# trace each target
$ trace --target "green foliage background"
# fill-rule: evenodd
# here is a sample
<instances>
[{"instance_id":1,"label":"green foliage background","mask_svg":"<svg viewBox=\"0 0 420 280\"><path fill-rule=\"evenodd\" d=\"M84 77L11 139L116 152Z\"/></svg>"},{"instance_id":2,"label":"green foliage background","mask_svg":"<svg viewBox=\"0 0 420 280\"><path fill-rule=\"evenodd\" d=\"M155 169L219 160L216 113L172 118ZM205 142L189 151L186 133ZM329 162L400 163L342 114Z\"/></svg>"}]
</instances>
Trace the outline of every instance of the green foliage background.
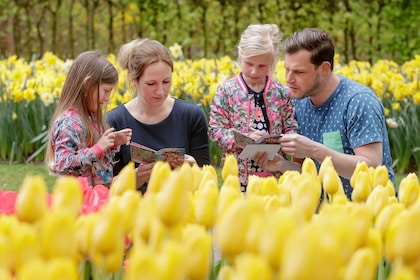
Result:
<instances>
[{"instance_id":1,"label":"green foliage background","mask_svg":"<svg viewBox=\"0 0 420 280\"><path fill-rule=\"evenodd\" d=\"M366 60L372 62L378 59L388 59L401 63L420 53L420 0L375 0L371 1L359 0L244 0L97 0L13 0L0 2L0 57L15 54L29 58L49 50L63 58L74 58L78 53L87 49L99 49L106 53L116 53L120 45L136 37L148 37L159 40L167 46L179 43L183 47L186 58L209 58L232 55L241 32L251 23L277 23L286 36L303 27L317 27L329 31L335 39L338 53L342 54L345 64L351 60Z\"/></svg>"}]
</instances>

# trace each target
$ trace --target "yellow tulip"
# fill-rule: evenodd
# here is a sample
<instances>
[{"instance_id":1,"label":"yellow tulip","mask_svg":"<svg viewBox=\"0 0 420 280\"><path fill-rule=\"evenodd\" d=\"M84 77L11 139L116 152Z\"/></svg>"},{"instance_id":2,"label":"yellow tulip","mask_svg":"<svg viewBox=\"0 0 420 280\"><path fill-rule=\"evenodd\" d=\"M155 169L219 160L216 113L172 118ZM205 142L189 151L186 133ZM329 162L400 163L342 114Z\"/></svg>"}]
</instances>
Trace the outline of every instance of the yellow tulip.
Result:
<instances>
[{"instance_id":1,"label":"yellow tulip","mask_svg":"<svg viewBox=\"0 0 420 280\"><path fill-rule=\"evenodd\" d=\"M135 190L126 190L121 196L115 197L111 197L110 200L116 199L117 208L119 208L121 212L121 216L123 227L124 233L126 234L132 230L137 213L137 208L140 202L141 197L141 193Z\"/></svg>"},{"instance_id":2,"label":"yellow tulip","mask_svg":"<svg viewBox=\"0 0 420 280\"><path fill-rule=\"evenodd\" d=\"M248 175L248 180L246 192L247 196L256 195L261 195L261 188L262 180L260 180L261 178L255 175L250 175L249 177Z\"/></svg>"},{"instance_id":3,"label":"yellow tulip","mask_svg":"<svg viewBox=\"0 0 420 280\"><path fill-rule=\"evenodd\" d=\"M376 261L375 251L371 248L361 248L356 251L353 255L349 263L345 269L344 275L342 279L347 280L369 280L374 279L377 269L378 264Z\"/></svg>"},{"instance_id":4,"label":"yellow tulip","mask_svg":"<svg viewBox=\"0 0 420 280\"><path fill-rule=\"evenodd\" d=\"M367 162L361 161L363 162L358 162L354 171L350 179L350 183L351 187L355 188L356 183L356 179L358 176L360 172L364 172L364 171L368 172L369 168L366 163Z\"/></svg>"},{"instance_id":5,"label":"yellow tulip","mask_svg":"<svg viewBox=\"0 0 420 280\"><path fill-rule=\"evenodd\" d=\"M235 260L234 277L233 279L242 280L252 280L256 279L267 280L272 280L272 273L269 265L265 259L258 255L254 254L246 253L247 254L242 254L238 256Z\"/></svg>"},{"instance_id":6,"label":"yellow tulip","mask_svg":"<svg viewBox=\"0 0 420 280\"><path fill-rule=\"evenodd\" d=\"M328 167L330 167L334 168L332 161L332 160L331 156L326 156L322 162L321 161L320 170L319 168L318 176L321 182L323 181L325 173Z\"/></svg>"},{"instance_id":7,"label":"yellow tulip","mask_svg":"<svg viewBox=\"0 0 420 280\"><path fill-rule=\"evenodd\" d=\"M224 215L224 213L230 206L233 202L239 199L240 199L244 198L240 190L236 188L229 187L222 185L219 194L216 219L217 220Z\"/></svg>"},{"instance_id":8,"label":"yellow tulip","mask_svg":"<svg viewBox=\"0 0 420 280\"><path fill-rule=\"evenodd\" d=\"M303 173L308 173L314 176L318 176L318 173L317 168L313 160L312 159L307 157L308 158L305 158L302 164L301 171Z\"/></svg>"},{"instance_id":9,"label":"yellow tulip","mask_svg":"<svg viewBox=\"0 0 420 280\"><path fill-rule=\"evenodd\" d=\"M148 244L151 249L153 249L157 250L161 245L165 239L166 234L167 236L167 231L170 231L160 219L157 218L150 221L149 230L149 235Z\"/></svg>"},{"instance_id":10,"label":"yellow tulip","mask_svg":"<svg viewBox=\"0 0 420 280\"><path fill-rule=\"evenodd\" d=\"M245 199L235 199L218 220L215 226L214 235L215 240L222 254L228 257L233 257L242 252L245 241L246 234L249 226L252 209Z\"/></svg>"},{"instance_id":11,"label":"yellow tulip","mask_svg":"<svg viewBox=\"0 0 420 280\"><path fill-rule=\"evenodd\" d=\"M63 280L76 280L80 279L79 277L78 268L76 263L74 260L66 258L58 258L50 260L46 264L47 275L48 276L43 279L50 280L54 280L58 279Z\"/></svg>"},{"instance_id":12,"label":"yellow tulip","mask_svg":"<svg viewBox=\"0 0 420 280\"><path fill-rule=\"evenodd\" d=\"M63 176L56 179L53 190L51 209L53 210L57 209L68 210L75 218L79 213L83 203L83 196L80 185L79 180L75 177L67 176Z\"/></svg>"},{"instance_id":13,"label":"yellow tulip","mask_svg":"<svg viewBox=\"0 0 420 280\"><path fill-rule=\"evenodd\" d=\"M110 190L110 196L119 196L123 194L126 190L136 190L136 175L134 167L134 162L129 162L120 172L116 178L114 180L111 185Z\"/></svg>"},{"instance_id":14,"label":"yellow tulip","mask_svg":"<svg viewBox=\"0 0 420 280\"><path fill-rule=\"evenodd\" d=\"M315 212L319 204L321 195L321 183L318 178L304 172L297 181L295 186L291 186L291 203L292 207L300 210L300 213L304 216L306 220L310 220L312 216Z\"/></svg>"},{"instance_id":15,"label":"yellow tulip","mask_svg":"<svg viewBox=\"0 0 420 280\"><path fill-rule=\"evenodd\" d=\"M40 258L35 258L29 260L23 264L21 268L16 273L17 277L16 278L20 280L44 279L45 279L47 268L45 262Z\"/></svg>"},{"instance_id":16,"label":"yellow tulip","mask_svg":"<svg viewBox=\"0 0 420 280\"><path fill-rule=\"evenodd\" d=\"M74 217L69 211L58 209L47 214L44 219L41 226L41 240L40 244L41 248L41 252L45 259L51 259L61 257L75 258L77 254L77 250L75 242L75 222Z\"/></svg>"},{"instance_id":17,"label":"yellow tulip","mask_svg":"<svg viewBox=\"0 0 420 280\"><path fill-rule=\"evenodd\" d=\"M222 189L223 188L229 187L239 191L241 191L240 182L238 176L229 175L224 181L222 185Z\"/></svg>"},{"instance_id":18,"label":"yellow tulip","mask_svg":"<svg viewBox=\"0 0 420 280\"><path fill-rule=\"evenodd\" d=\"M33 223L40 220L45 214L47 210L47 203L46 199L47 187L45 182L42 176L38 175L27 175L24 179L18 193L15 204L15 214L19 220L26 222Z\"/></svg>"},{"instance_id":19,"label":"yellow tulip","mask_svg":"<svg viewBox=\"0 0 420 280\"><path fill-rule=\"evenodd\" d=\"M277 195L278 193L277 179L273 176L268 176L270 177L263 177L259 178L261 181L261 193L263 196L270 195Z\"/></svg>"},{"instance_id":20,"label":"yellow tulip","mask_svg":"<svg viewBox=\"0 0 420 280\"><path fill-rule=\"evenodd\" d=\"M157 210L160 218L165 224L169 226L173 226L182 221L187 215L191 206L191 202L189 198L187 185L190 180L190 174L187 169L180 167L182 168L172 171L166 183L162 188L156 197L157 201Z\"/></svg>"},{"instance_id":21,"label":"yellow tulip","mask_svg":"<svg viewBox=\"0 0 420 280\"><path fill-rule=\"evenodd\" d=\"M374 188L372 192L369 195L368 199L366 200L366 204L371 210L375 218L376 217L377 217L384 207L388 205L389 201L389 193L387 189L382 186L377 186L379 187Z\"/></svg>"},{"instance_id":22,"label":"yellow tulip","mask_svg":"<svg viewBox=\"0 0 420 280\"><path fill-rule=\"evenodd\" d=\"M382 258L383 254L383 245L382 234L380 230L375 228L370 228L368 234L367 238L366 247L370 248L374 251L375 255L375 264L379 264Z\"/></svg>"},{"instance_id":23,"label":"yellow tulip","mask_svg":"<svg viewBox=\"0 0 420 280\"><path fill-rule=\"evenodd\" d=\"M189 279L205 279L208 277L210 270L212 250L212 240L211 235L207 232L205 228L198 225L191 225L186 226L183 230L182 245L185 251L185 255L187 256L183 261L186 268L186 274Z\"/></svg>"},{"instance_id":24,"label":"yellow tulip","mask_svg":"<svg viewBox=\"0 0 420 280\"><path fill-rule=\"evenodd\" d=\"M195 203L195 218L196 222L208 228L212 227L216 219L217 204L219 195L218 187L214 181L210 179L203 188L197 191L197 197Z\"/></svg>"},{"instance_id":25,"label":"yellow tulip","mask_svg":"<svg viewBox=\"0 0 420 280\"><path fill-rule=\"evenodd\" d=\"M232 154L227 154L223 165L221 175L222 175L222 179L225 180L229 175L238 176L238 164L236 159L234 155Z\"/></svg>"},{"instance_id":26,"label":"yellow tulip","mask_svg":"<svg viewBox=\"0 0 420 280\"><path fill-rule=\"evenodd\" d=\"M392 220L389 225L385 234L385 252L388 259L392 262L400 260L407 264L416 261L420 256L420 233L420 223L418 222L420 219L420 209L413 208L404 211Z\"/></svg>"},{"instance_id":27,"label":"yellow tulip","mask_svg":"<svg viewBox=\"0 0 420 280\"><path fill-rule=\"evenodd\" d=\"M200 167L195 163L192 166L192 179L193 183L190 186L190 191L196 191L199 187L200 183L204 173Z\"/></svg>"},{"instance_id":28,"label":"yellow tulip","mask_svg":"<svg viewBox=\"0 0 420 280\"><path fill-rule=\"evenodd\" d=\"M321 227L314 224L308 224L295 231L295 233L290 235L284 247L282 261L279 271L279 279L286 279L303 280L316 278L319 279L339 279L339 273L341 266L341 259L339 255L342 244L338 243L334 238L334 234L330 233Z\"/></svg>"},{"instance_id":29,"label":"yellow tulip","mask_svg":"<svg viewBox=\"0 0 420 280\"><path fill-rule=\"evenodd\" d=\"M352 177L354 181L353 182L352 201L357 202L365 202L368 198L372 190L370 182L370 179L368 171L360 170L355 176L354 173Z\"/></svg>"},{"instance_id":30,"label":"yellow tulip","mask_svg":"<svg viewBox=\"0 0 420 280\"><path fill-rule=\"evenodd\" d=\"M343 188L341 179L336 171L333 166L328 166L325 170L323 177L322 184L324 191L328 194L332 196L333 195L340 189L338 188Z\"/></svg>"},{"instance_id":31,"label":"yellow tulip","mask_svg":"<svg viewBox=\"0 0 420 280\"><path fill-rule=\"evenodd\" d=\"M378 186L386 186L388 183L389 179L388 170L386 166L384 165L379 165L381 166L377 166L374 170L373 177L373 182L372 187L374 188Z\"/></svg>"},{"instance_id":32,"label":"yellow tulip","mask_svg":"<svg viewBox=\"0 0 420 280\"><path fill-rule=\"evenodd\" d=\"M213 173L213 171L210 171L208 168L202 171L202 175L197 188L199 190L203 188L207 183L210 180L215 182L217 186L217 174L216 177Z\"/></svg>"},{"instance_id":33,"label":"yellow tulip","mask_svg":"<svg viewBox=\"0 0 420 280\"><path fill-rule=\"evenodd\" d=\"M77 251L80 256L84 257L88 257L91 246L92 238L92 231L96 224L96 222L99 217L98 213L91 213L87 215L82 215L78 216L75 222L75 242Z\"/></svg>"},{"instance_id":34,"label":"yellow tulip","mask_svg":"<svg viewBox=\"0 0 420 280\"><path fill-rule=\"evenodd\" d=\"M232 266L227 265L223 265L220 269L218 276L218 280L235 280L235 276L234 269Z\"/></svg>"},{"instance_id":35,"label":"yellow tulip","mask_svg":"<svg viewBox=\"0 0 420 280\"><path fill-rule=\"evenodd\" d=\"M171 173L171 168L169 163L167 162L161 161L157 161L153 167L148 184L147 190L148 194L157 194L161 189L165 182L169 177Z\"/></svg>"},{"instance_id":36,"label":"yellow tulip","mask_svg":"<svg viewBox=\"0 0 420 280\"><path fill-rule=\"evenodd\" d=\"M381 233L382 237L384 237L389 225L395 217L399 217L398 216L405 208L402 204L398 203L393 203L386 206L385 206L376 218L375 220L374 227L378 229Z\"/></svg>"},{"instance_id":37,"label":"yellow tulip","mask_svg":"<svg viewBox=\"0 0 420 280\"><path fill-rule=\"evenodd\" d=\"M133 247L133 249L128 259L128 263L125 270L124 277L125 280L151 279L158 280L164 280L161 274L162 268L157 265L156 258L156 253L150 250L146 246L145 248L137 249Z\"/></svg>"},{"instance_id":38,"label":"yellow tulip","mask_svg":"<svg viewBox=\"0 0 420 280\"><path fill-rule=\"evenodd\" d=\"M404 204L407 208L411 207L417 200L419 196L419 188L420 190L419 181L417 176L415 173L411 173L402 179L399 185L399 193L398 195L400 203Z\"/></svg>"},{"instance_id":39,"label":"yellow tulip","mask_svg":"<svg viewBox=\"0 0 420 280\"><path fill-rule=\"evenodd\" d=\"M177 242L172 240L168 240L163 243L161 249L158 253L157 258L157 263L159 267L163 268L161 272L162 274L162 279L181 280L185 279L186 271L184 259L189 257L185 255L185 251L181 244Z\"/></svg>"},{"instance_id":40,"label":"yellow tulip","mask_svg":"<svg viewBox=\"0 0 420 280\"><path fill-rule=\"evenodd\" d=\"M21 223L17 225L14 231L10 236L11 249L8 262L13 260L15 269L19 269L25 262L31 259L40 257L40 251L39 236L37 228L25 223Z\"/></svg>"},{"instance_id":41,"label":"yellow tulip","mask_svg":"<svg viewBox=\"0 0 420 280\"><path fill-rule=\"evenodd\" d=\"M272 267L277 270L285 257L287 258L287 256L283 256L282 253L290 235L294 234L299 225L301 224L297 210L292 208L281 208L276 211L270 212L264 217L264 221L261 225L260 234L258 241L258 253L267 260Z\"/></svg>"},{"instance_id":42,"label":"yellow tulip","mask_svg":"<svg viewBox=\"0 0 420 280\"><path fill-rule=\"evenodd\" d=\"M418 278L413 268L410 267L405 265L398 265L393 267L391 272L388 278L386 279L391 280L417 280Z\"/></svg>"}]
</instances>

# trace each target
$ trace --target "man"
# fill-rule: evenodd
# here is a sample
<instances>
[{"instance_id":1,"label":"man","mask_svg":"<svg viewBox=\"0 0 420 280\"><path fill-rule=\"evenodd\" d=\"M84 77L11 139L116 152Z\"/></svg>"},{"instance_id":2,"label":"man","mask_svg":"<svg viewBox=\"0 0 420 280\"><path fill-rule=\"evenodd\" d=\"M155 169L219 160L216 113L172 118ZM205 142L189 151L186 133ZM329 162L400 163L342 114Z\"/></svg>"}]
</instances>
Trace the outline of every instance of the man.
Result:
<instances>
[{"instance_id":1,"label":"man","mask_svg":"<svg viewBox=\"0 0 420 280\"><path fill-rule=\"evenodd\" d=\"M326 156L331 156L333 165L341 177L346 195L350 200L352 189L348 180L353 173L358 162L365 161L370 166L387 165L390 180L396 185L392 164L383 106L373 91L369 88L347 78L333 73L334 61L334 45L328 33L319 29L308 28L295 33L284 42L283 47L285 54L284 64L286 71L286 81L295 100L296 117L299 125L300 134L293 134L283 135L281 139L282 152L295 158L302 159L309 157L316 161L318 167ZM284 158L277 157L275 161L268 161L265 155L259 155L254 159L268 170L280 168L279 167Z\"/></svg>"}]
</instances>

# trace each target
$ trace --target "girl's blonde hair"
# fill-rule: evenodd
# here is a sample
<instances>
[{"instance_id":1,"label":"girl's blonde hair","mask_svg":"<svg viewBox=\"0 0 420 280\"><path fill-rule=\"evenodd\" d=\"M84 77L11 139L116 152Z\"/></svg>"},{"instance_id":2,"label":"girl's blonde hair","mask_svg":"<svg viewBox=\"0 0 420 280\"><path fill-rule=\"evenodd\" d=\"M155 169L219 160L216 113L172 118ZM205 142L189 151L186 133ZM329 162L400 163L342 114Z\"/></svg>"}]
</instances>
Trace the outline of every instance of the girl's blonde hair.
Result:
<instances>
[{"instance_id":1,"label":"girl's blonde hair","mask_svg":"<svg viewBox=\"0 0 420 280\"><path fill-rule=\"evenodd\" d=\"M146 67L152 64L157 62L162 61L170 66L173 72L173 61L168 50L164 45L157 41L146 38L144 39L136 39L130 42L123 45L120 49L117 59L122 69L127 70L128 74L128 78L129 82L138 80L143 74Z\"/></svg>"},{"instance_id":2,"label":"girl's blonde hair","mask_svg":"<svg viewBox=\"0 0 420 280\"><path fill-rule=\"evenodd\" d=\"M118 80L118 74L117 70L107 59L107 58L96 51L87 51L78 55L72 64L66 77L57 106L50 122L49 140L47 144L47 149L45 158L45 162L48 170L54 172L54 152L51 144L51 128L57 118L70 108L77 110L81 117L83 125L87 128L87 142L90 147L96 142L94 131L90 117L92 115L87 106L92 103L94 99L94 94L96 94L96 100L99 100L99 86L102 84L117 84ZM101 136L107 126L104 120L101 106L98 101L96 113L95 111L94 115L99 125L99 132Z\"/></svg>"},{"instance_id":3,"label":"girl's blonde hair","mask_svg":"<svg viewBox=\"0 0 420 280\"><path fill-rule=\"evenodd\" d=\"M272 63L270 68L270 72L273 73L277 62L279 58L279 54L280 44L282 38L282 34L279 28L276 24L250 24L244 31L241 36L240 41L237 48L238 52L237 60L238 58L238 63L240 63L242 58L247 58L260 55L267 54L272 54Z\"/></svg>"}]
</instances>

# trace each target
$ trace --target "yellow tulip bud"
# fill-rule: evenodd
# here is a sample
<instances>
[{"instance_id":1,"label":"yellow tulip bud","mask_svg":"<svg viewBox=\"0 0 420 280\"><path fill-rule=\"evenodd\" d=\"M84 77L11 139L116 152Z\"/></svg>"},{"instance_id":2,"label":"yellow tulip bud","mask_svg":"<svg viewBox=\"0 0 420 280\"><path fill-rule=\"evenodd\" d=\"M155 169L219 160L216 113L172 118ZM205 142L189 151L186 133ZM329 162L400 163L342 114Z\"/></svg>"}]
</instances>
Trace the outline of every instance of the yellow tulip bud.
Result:
<instances>
[{"instance_id":1,"label":"yellow tulip bud","mask_svg":"<svg viewBox=\"0 0 420 280\"><path fill-rule=\"evenodd\" d=\"M47 210L47 202L46 198L47 188L46 184L42 176L38 175L34 175L30 176L29 175L24 178L15 202L15 213L19 220L26 222L33 223L40 220L45 214Z\"/></svg>"},{"instance_id":2,"label":"yellow tulip bud","mask_svg":"<svg viewBox=\"0 0 420 280\"><path fill-rule=\"evenodd\" d=\"M385 234L385 253L388 259L393 262L400 260L407 264L416 261L420 256L420 233L420 223L418 222L420 219L420 209L414 208L404 211L392 220L389 225Z\"/></svg>"},{"instance_id":3,"label":"yellow tulip bud","mask_svg":"<svg viewBox=\"0 0 420 280\"><path fill-rule=\"evenodd\" d=\"M293 170L286 170L280 177L278 183L278 185L282 185L287 187L289 190L290 186L293 186L294 184L296 179L300 177L301 175L302 174L297 171Z\"/></svg>"},{"instance_id":4,"label":"yellow tulip bud","mask_svg":"<svg viewBox=\"0 0 420 280\"><path fill-rule=\"evenodd\" d=\"M222 178L223 180L227 180L226 179L229 175L238 176L238 166L237 161L234 155L230 154L227 154L222 168L222 174L221 172Z\"/></svg>"},{"instance_id":5,"label":"yellow tulip bud","mask_svg":"<svg viewBox=\"0 0 420 280\"><path fill-rule=\"evenodd\" d=\"M205 228L198 225L191 224L185 227L183 231L182 243L184 248L186 257L183 261L186 268L186 272L188 279L206 279L209 274L210 270L212 249L212 239L210 235Z\"/></svg>"},{"instance_id":6,"label":"yellow tulip bud","mask_svg":"<svg viewBox=\"0 0 420 280\"><path fill-rule=\"evenodd\" d=\"M83 196L80 185L79 180L75 177L67 176L64 176L57 178L54 185L53 192L51 208L53 211L57 209L68 210L75 218L79 213L83 203Z\"/></svg>"},{"instance_id":7,"label":"yellow tulip bud","mask_svg":"<svg viewBox=\"0 0 420 280\"><path fill-rule=\"evenodd\" d=\"M235 277L234 268L231 266L227 265L223 265L220 269L218 276L218 280L232 280L236 279Z\"/></svg>"},{"instance_id":8,"label":"yellow tulip bud","mask_svg":"<svg viewBox=\"0 0 420 280\"><path fill-rule=\"evenodd\" d=\"M69 211L57 209L47 214L44 219L41 226L41 252L45 259L51 259L61 257L75 258L77 254L77 250L75 242L75 229L74 216Z\"/></svg>"},{"instance_id":9,"label":"yellow tulip bud","mask_svg":"<svg viewBox=\"0 0 420 280\"><path fill-rule=\"evenodd\" d=\"M219 195L218 191L218 187L214 181L210 180L203 188L197 191L197 198L195 204L195 218L196 222L208 228L212 227L216 219L217 204Z\"/></svg>"},{"instance_id":10,"label":"yellow tulip bud","mask_svg":"<svg viewBox=\"0 0 420 280\"><path fill-rule=\"evenodd\" d=\"M335 167L330 166L326 167L326 168L323 176L322 185L325 192L330 195L334 195L340 189L338 188L342 188L342 182L338 174L334 168Z\"/></svg>"},{"instance_id":11,"label":"yellow tulip bud","mask_svg":"<svg viewBox=\"0 0 420 280\"><path fill-rule=\"evenodd\" d=\"M402 179L399 185L399 193L398 195L400 203L404 204L407 208L411 207L417 200L419 196L419 189L420 189L418 177L413 173L409 173L406 177Z\"/></svg>"},{"instance_id":12,"label":"yellow tulip bud","mask_svg":"<svg viewBox=\"0 0 420 280\"><path fill-rule=\"evenodd\" d=\"M250 218L252 214L252 209L245 199L235 199L232 203L226 210L219 218L215 226L214 237L222 254L228 257L232 257L242 252L245 240L246 233L248 229Z\"/></svg>"},{"instance_id":13,"label":"yellow tulip bud","mask_svg":"<svg viewBox=\"0 0 420 280\"><path fill-rule=\"evenodd\" d=\"M126 190L118 199L117 203L120 209L122 221L124 232L126 234L130 232L134 226L134 222L137 214L137 208L140 202L141 197L141 193L135 190Z\"/></svg>"},{"instance_id":14,"label":"yellow tulip bud","mask_svg":"<svg viewBox=\"0 0 420 280\"><path fill-rule=\"evenodd\" d=\"M361 170L355 175L353 174L352 178L354 178L353 184L352 201L359 202L365 202L368 198L372 190L370 183L369 175L368 171L365 171Z\"/></svg>"},{"instance_id":15,"label":"yellow tulip bud","mask_svg":"<svg viewBox=\"0 0 420 280\"><path fill-rule=\"evenodd\" d=\"M396 217L406 208L401 204L397 203L393 203L386 206L385 206L376 218L375 221L374 226L380 231L382 236L384 237L389 225L395 217Z\"/></svg>"},{"instance_id":16,"label":"yellow tulip bud","mask_svg":"<svg viewBox=\"0 0 420 280\"><path fill-rule=\"evenodd\" d=\"M274 176L270 176L268 177L264 177L260 178L262 184L261 185L261 193L263 196L270 195L276 195L280 192L278 192L277 180Z\"/></svg>"},{"instance_id":17,"label":"yellow tulip bud","mask_svg":"<svg viewBox=\"0 0 420 280\"><path fill-rule=\"evenodd\" d=\"M58 279L67 280L77 280L79 279L78 268L76 263L74 260L67 258L56 258L58 259L53 259L49 261L46 263L47 277L43 279L52 280Z\"/></svg>"},{"instance_id":18,"label":"yellow tulip bud","mask_svg":"<svg viewBox=\"0 0 420 280\"><path fill-rule=\"evenodd\" d=\"M120 172L116 178L114 180L111 185L110 190L110 196L119 196L123 194L126 190L136 190L136 176L134 166L134 162L129 162Z\"/></svg>"},{"instance_id":19,"label":"yellow tulip bud","mask_svg":"<svg viewBox=\"0 0 420 280\"><path fill-rule=\"evenodd\" d=\"M40 251L39 236L37 228L25 223L21 223L17 225L14 231L10 236L11 246L11 251L9 257L13 256L9 261L13 260L15 269L19 269L24 263L31 259L35 258L40 257Z\"/></svg>"},{"instance_id":20,"label":"yellow tulip bud","mask_svg":"<svg viewBox=\"0 0 420 280\"><path fill-rule=\"evenodd\" d=\"M380 230L375 228L370 228L368 232L366 247L372 248L375 254L375 261L373 261L377 264L379 264L382 258L383 252L383 247L382 234Z\"/></svg>"},{"instance_id":21,"label":"yellow tulip bud","mask_svg":"<svg viewBox=\"0 0 420 280\"><path fill-rule=\"evenodd\" d=\"M279 210L268 213L264 220L265 222L261 224L260 235L258 241L259 254L269 261L271 267L277 270L283 261L283 258L288 258L282 254L285 245L290 235L294 233L300 224L299 214L296 209L290 208L279 208Z\"/></svg>"},{"instance_id":22,"label":"yellow tulip bud","mask_svg":"<svg viewBox=\"0 0 420 280\"><path fill-rule=\"evenodd\" d=\"M286 207L290 206L291 202L291 197L289 189L283 185L279 185L278 188L278 196L279 202L281 206Z\"/></svg>"},{"instance_id":23,"label":"yellow tulip bud","mask_svg":"<svg viewBox=\"0 0 420 280\"><path fill-rule=\"evenodd\" d=\"M78 253L83 257L88 257L91 246L92 238L92 232L94 228L99 217L98 213L91 213L88 215L82 215L78 216L75 222L75 239L76 249Z\"/></svg>"},{"instance_id":24,"label":"yellow tulip bud","mask_svg":"<svg viewBox=\"0 0 420 280\"><path fill-rule=\"evenodd\" d=\"M260 279L263 280L272 280L272 273L269 265L265 259L255 254L245 253L247 254L242 254L238 256L235 260L235 269L234 271L235 279L248 280Z\"/></svg>"},{"instance_id":25,"label":"yellow tulip bud","mask_svg":"<svg viewBox=\"0 0 420 280\"><path fill-rule=\"evenodd\" d=\"M261 177L259 177L255 175L250 175L249 177L248 175L248 180L246 192L247 196L256 195L261 195L261 186L262 182Z\"/></svg>"},{"instance_id":26,"label":"yellow tulip bud","mask_svg":"<svg viewBox=\"0 0 420 280\"><path fill-rule=\"evenodd\" d=\"M228 209L234 201L244 198L240 190L239 189L225 186L222 186L220 190L217 211L216 220L223 216L226 209Z\"/></svg>"},{"instance_id":27,"label":"yellow tulip bud","mask_svg":"<svg viewBox=\"0 0 420 280\"><path fill-rule=\"evenodd\" d=\"M380 186L373 189L373 190L366 201L366 205L370 208L375 218L376 217L377 217L382 210L387 204L388 206L389 198L389 193L387 189L382 186Z\"/></svg>"},{"instance_id":28,"label":"yellow tulip bud","mask_svg":"<svg viewBox=\"0 0 420 280\"><path fill-rule=\"evenodd\" d=\"M161 272L162 274L162 279L166 279L181 280L185 279L186 271L184 260L187 257L180 243L173 241L167 241L162 244L162 248L157 257L157 262L159 267L164 268Z\"/></svg>"},{"instance_id":29,"label":"yellow tulip bud","mask_svg":"<svg viewBox=\"0 0 420 280\"><path fill-rule=\"evenodd\" d=\"M378 186L385 186L387 185L389 180L388 171L387 167L384 165L379 165L381 166L377 166L374 170L373 177L373 182L372 187L374 188Z\"/></svg>"},{"instance_id":30,"label":"yellow tulip bud","mask_svg":"<svg viewBox=\"0 0 420 280\"><path fill-rule=\"evenodd\" d=\"M148 184L147 188L147 192L149 196L151 194L155 194L159 193L166 181L169 177L171 173L171 168L169 163L167 162L161 161L157 161L153 167Z\"/></svg>"},{"instance_id":31,"label":"yellow tulip bud","mask_svg":"<svg viewBox=\"0 0 420 280\"><path fill-rule=\"evenodd\" d=\"M207 182L211 180L215 182L217 186L217 176L214 175L213 172L208 169L204 170L206 171L203 170L201 179L198 185L198 190L202 189L207 183Z\"/></svg>"},{"instance_id":32,"label":"yellow tulip bud","mask_svg":"<svg viewBox=\"0 0 420 280\"><path fill-rule=\"evenodd\" d=\"M46 270L46 265L44 261L40 258L35 258L29 260L23 264L21 268L17 271L17 279L22 280L43 279L45 279L47 268Z\"/></svg>"},{"instance_id":33,"label":"yellow tulip bud","mask_svg":"<svg viewBox=\"0 0 420 280\"><path fill-rule=\"evenodd\" d=\"M305 217L306 220L310 220L312 216L315 212L319 204L321 195L321 184L318 178L313 176L306 173L303 173L297 181L295 186L292 186L290 191L291 195L292 207L295 207L296 209L300 209L301 214Z\"/></svg>"},{"instance_id":34,"label":"yellow tulip bud","mask_svg":"<svg viewBox=\"0 0 420 280\"><path fill-rule=\"evenodd\" d=\"M417 280L418 278L413 268L409 266L403 265L395 265L397 266L393 266L392 270L388 278L386 279L391 280Z\"/></svg>"},{"instance_id":35,"label":"yellow tulip bud","mask_svg":"<svg viewBox=\"0 0 420 280\"><path fill-rule=\"evenodd\" d=\"M166 183L156 197L157 201L157 210L160 218L165 224L169 226L173 226L182 221L187 215L191 206L191 202L188 194L188 190L187 186L190 179L190 175L187 169L181 168L173 171L168 179Z\"/></svg>"},{"instance_id":36,"label":"yellow tulip bud","mask_svg":"<svg viewBox=\"0 0 420 280\"><path fill-rule=\"evenodd\" d=\"M128 259L128 264L125 270L124 279L128 280L149 279L164 280L161 274L162 268L158 266L156 253L150 250L146 246L145 248L137 249L134 246Z\"/></svg>"},{"instance_id":37,"label":"yellow tulip bud","mask_svg":"<svg viewBox=\"0 0 420 280\"><path fill-rule=\"evenodd\" d=\"M318 176L318 173L317 168L314 161L310 158L306 157L308 158L305 158L302 164L301 171L303 173L308 173L314 176Z\"/></svg>"},{"instance_id":38,"label":"yellow tulip bud","mask_svg":"<svg viewBox=\"0 0 420 280\"><path fill-rule=\"evenodd\" d=\"M359 173L362 172L368 172L369 168L366 163L366 162L362 161L364 162L358 162L354 171L350 179L350 185L354 188L355 188L356 182L356 178L357 178Z\"/></svg>"},{"instance_id":39,"label":"yellow tulip bud","mask_svg":"<svg viewBox=\"0 0 420 280\"><path fill-rule=\"evenodd\" d=\"M222 188L226 188L229 187L239 191L241 191L240 182L238 176L229 175L224 181L222 185Z\"/></svg>"},{"instance_id":40,"label":"yellow tulip bud","mask_svg":"<svg viewBox=\"0 0 420 280\"><path fill-rule=\"evenodd\" d=\"M353 255L350 261L345 270L343 278L345 280L369 280L374 279L377 269L377 265L375 253L372 248L361 248L356 251Z\"/></svg>"},{"instance_id":41,"label":"yellow tulip bud","mask_svg":"<svg viewBox=\"0 0 420 280\"><path fill-rule=\"evenodd\" d=\"M195 163L192 166L192 176L193 182L189 190L192 191L196 191L199 187L200 183L204 173L200 167Z\"/></svg>"},{"instance_id":42,"label":"yellow tulip bud","mask_svg":"<svg viewBox=\"0 0 420 280\"><path fill-rule=\"evenodd\" d=\"M332 161L332 160L331 156L326 156L322 162L320 166L320 167L319 171L318 176L321 182L322 182L326 171L328 167L330 167L334 168Z\"/></svg>"}]
</instances>

